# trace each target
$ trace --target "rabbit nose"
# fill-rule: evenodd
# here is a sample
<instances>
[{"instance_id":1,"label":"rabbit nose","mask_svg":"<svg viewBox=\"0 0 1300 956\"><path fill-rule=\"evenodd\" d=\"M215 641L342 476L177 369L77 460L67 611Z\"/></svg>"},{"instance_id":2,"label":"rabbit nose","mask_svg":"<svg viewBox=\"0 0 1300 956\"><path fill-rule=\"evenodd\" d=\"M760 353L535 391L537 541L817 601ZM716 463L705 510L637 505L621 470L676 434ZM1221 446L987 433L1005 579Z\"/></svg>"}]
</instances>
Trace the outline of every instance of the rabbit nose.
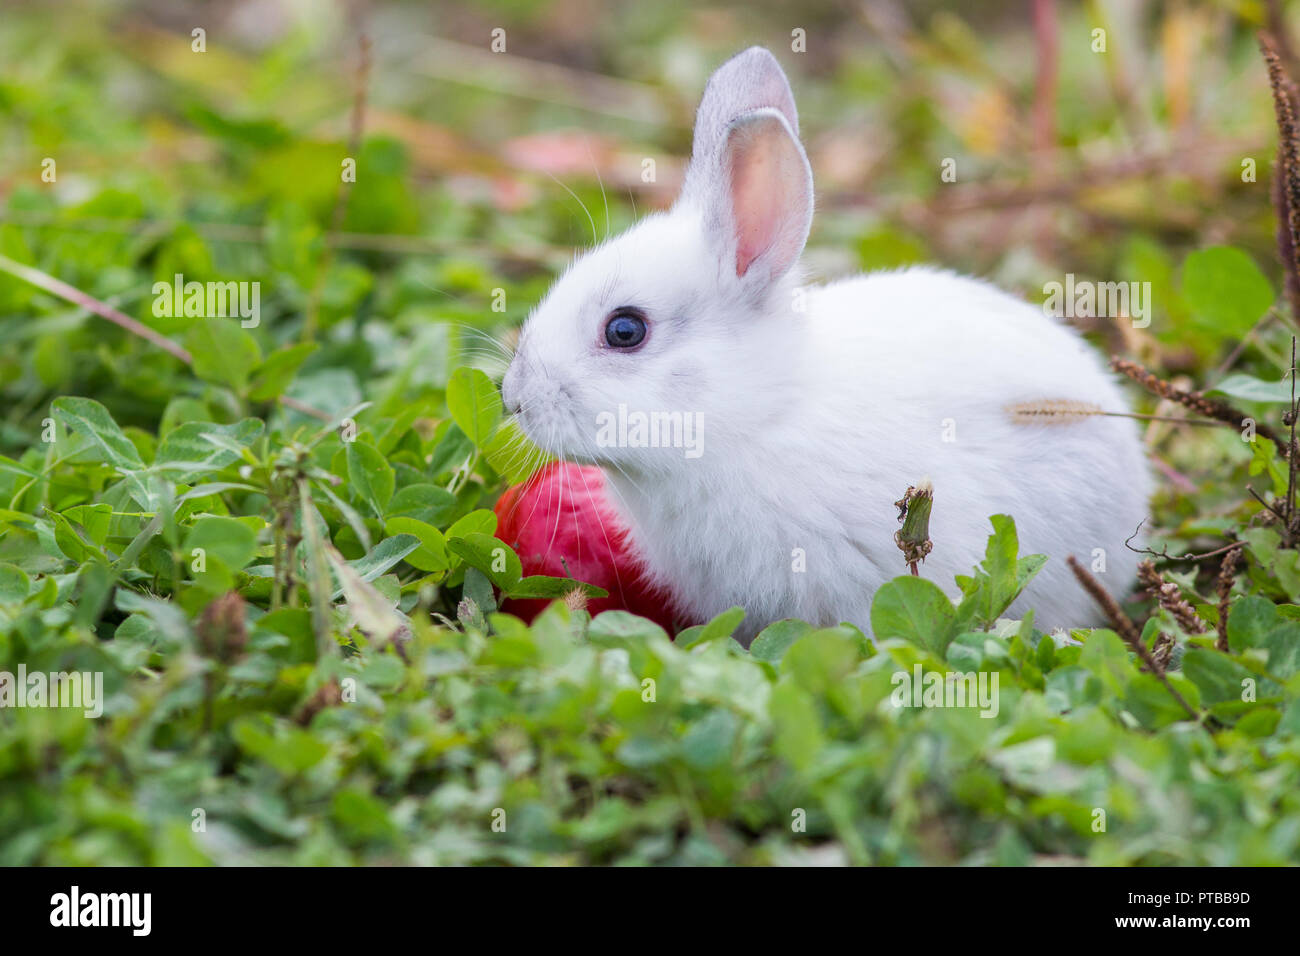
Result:
<instances>
[{"instance_id":1,"label":"rabbit nose","mask_svg":"<svg viewBox=\"0 0 1300 956\"><path fill-rule=\"evenodd\" d=\"M521 407L521 402L519 398L519 373L516 365L512 363L503 378L501 387L503 404L506 411L510 414L518 414Z\"/></svg>"}]
</instances>

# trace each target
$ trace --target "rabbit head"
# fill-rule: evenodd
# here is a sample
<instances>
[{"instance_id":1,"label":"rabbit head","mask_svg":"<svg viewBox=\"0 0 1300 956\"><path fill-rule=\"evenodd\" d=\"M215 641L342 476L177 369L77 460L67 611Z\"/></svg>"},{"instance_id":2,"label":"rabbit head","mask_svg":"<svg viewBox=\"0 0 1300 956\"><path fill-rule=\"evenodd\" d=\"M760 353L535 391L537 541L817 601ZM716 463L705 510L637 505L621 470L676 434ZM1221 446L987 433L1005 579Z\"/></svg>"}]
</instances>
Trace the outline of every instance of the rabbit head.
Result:
<instances>
[{"instance_id":1,"label":"rabbit head","mask_svg":"<svg viewBox=\"0 0 1300 956\"><path fill-rule=\"evenodd\" d=\"M504 402L533 441L562 458L641 472L655 472L690 457L677 448L602 438L602 428L615 416L683 413L708 426L710 447L745 439L774 411L799 338L798 261L809 232L813 206L811 170L798 136L798 120L790 87L774 56L757 46L735 56L716 71L707 86L696 118L692 155L681 194L670 211L653 215L577 259L529 316L503 383Z\"/></svg>"}]
</instances>

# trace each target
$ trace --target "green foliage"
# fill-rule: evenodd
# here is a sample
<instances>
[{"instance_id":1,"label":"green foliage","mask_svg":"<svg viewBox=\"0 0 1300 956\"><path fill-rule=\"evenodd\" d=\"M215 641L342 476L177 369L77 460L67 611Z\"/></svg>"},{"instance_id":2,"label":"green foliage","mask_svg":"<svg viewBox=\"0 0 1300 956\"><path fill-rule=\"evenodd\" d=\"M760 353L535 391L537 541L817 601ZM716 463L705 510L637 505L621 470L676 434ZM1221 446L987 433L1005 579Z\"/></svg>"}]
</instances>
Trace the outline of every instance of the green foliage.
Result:
<instances>
[{"instance_id":1,"label":"green foliage","mask_svg":"<svg viewBox=\"0 0 1300 956\"><path fill-rule=\"evenodd\" d=\"M1174 642L1164 682L1109 628L1052 635L1005 615L1046 559L1020 553L1013 515L996 515L982 564L954 581L900 575L875 593L868 636L849 623L768 622L746 651L733 637L752 622L736 607L676 635L621 610L592 616L574 607L604 591L569 579L528 574L498 531L492 504L545 458L502 413L498 352L589 230L616 230L670 197L638 179L607 189L585 137L565 144L473 151L527 131L602 124L623 155L686 153L685 128L618 101L587 105L439 83L382 67L383 134L363 136L338 239L339 165L351 77L301 23L256 57L210 37L211 53L192 56L187 36L123 26L112 11L66 17L56 31L39 4L5 13L0 123L7 137L0 252L102 300L189 351L190 363L5 271L0 278L0 671L102 673L102 717L50 706L0 709L0 865L479 863L1275 864L1300 862L1300 552L1245 488L1282 498L1290 475L1272 440L1243 441L1237 430L1153 425L1148 435L1167 481L1153 505L1152 548L1179 558L1241 540L1246 552L1228 601L1227 650L1219 650L1215 563L1172 561L1163 568L1205 627L1193 634L1151 603L1143 640ZM993 278L1033 299L1065 273L1151 282L1152 325L1130 343L1276 428L1291 397L1289 332L1282 322L1266 182L1246 184L1231 163L1194 179L1172 160L1141 182L1087 168L1040 169L1039 153L1117 156L1179 96L1146 96L1145 69L1177 81L1181 43L1119 69L1138 93L1120 112L1105 90L1117 59L1064 43L1054 149L1026 150L1015 102L1033 103L1031 45L942 13L908 26L889 56L862 55L846 27L842 57L795 76L819 178L813 263L891 269L927 259ZM694 107L690 76L641 76L645 69L699 70L753 40L718 25L689 34L686 4L649 5L584 67L654 84L679 121ZM1213 98L1195 102L1198 131L1227 127L1235 143L1271 143L1270 108L1254 59L1253 28L1216 19ZM154 314L149 289L181 272L187 280L259 282L261 321ZM997 677L996 707L899 706L900 679L958 673ZM529 28L548 29L546 4L512 4L511 47L530 63ZM530 626L500 609L510 598L557 599ZM1090 5L1061 5L1062 35L1088 37ZM1012 218L1022 206L1040 219L988 231L988 211ZM813 5L810 35L836 27L834 9ZM957 182L939 182L935 157L957 157ZM59 183L37 182L44 155L59 157ZM1200 35L1199 19L1167 34Z\"/></svg>"},{"instance_id":2,"label":"green foliage","mask_svg":"<svg viewBox=\"0 0 1300 956\"><path fill-rule=\"evenodd\" d=\"M1249 256L1241 250L1229 247L1214 247L1196 251L1188 255L1183 266L1183 292L1195 318L1214 329L1218 335L1245 335L1274 303L1274 294L1268 280Z\"/></svg>"}]
</instances>

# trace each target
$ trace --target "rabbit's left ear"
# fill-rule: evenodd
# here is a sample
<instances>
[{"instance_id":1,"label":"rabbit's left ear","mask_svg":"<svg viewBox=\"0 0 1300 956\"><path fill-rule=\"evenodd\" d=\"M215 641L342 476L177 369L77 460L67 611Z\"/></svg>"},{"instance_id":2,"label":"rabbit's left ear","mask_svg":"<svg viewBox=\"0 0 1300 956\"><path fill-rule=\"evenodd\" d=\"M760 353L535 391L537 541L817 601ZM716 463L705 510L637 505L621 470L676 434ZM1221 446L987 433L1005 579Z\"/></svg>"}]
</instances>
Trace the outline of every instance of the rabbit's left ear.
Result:
<instances>
[{"instance_id":1,"label":"rabbit's left ear","mask_svg":"<svg viewBox=\"0 0 1300 956\"><path fill-rule=\"evenodd\" d=\"M727 256L734 259L734 275L761 287L785 274L800 256L810 230L813 201L811 173L804 151L779 112L766 109L743 114L728 127L722 158L723 190L715 197L716 223Z\"/></svg>"},{"instance_id":2,"label":"rabbit's left ear","mask_svg":"<svg viewBox=\"0 0 1300 956\"><path fill-rule=\"evenodd\" d=\"M681 200L698 208L720 260L720 271L734 275L748 288L760 290L789 270L801 253L810 228L813 205L812 175L798 136L798 121L792 94L779 64L767 50L755 46L734 57L716 71L708 84L697 115L692 157Z\"/></svg>"},{"instance_id":3,"label":"rabbit's left ear","mask_svg":"<svg viewBox=\"0 0 1300 956\"><path fill-rule=\"evenodd\" d=\"M741 114L758 109L773 109L782 114L796 139L799 132L798 116L793 95L787 79L776 58L765 48L754 46L734 56L715 71L707 85L697 112L693 136L692 166L702 166L705 159L717 155L729 125Z\"/></svg>"}]
</instances>

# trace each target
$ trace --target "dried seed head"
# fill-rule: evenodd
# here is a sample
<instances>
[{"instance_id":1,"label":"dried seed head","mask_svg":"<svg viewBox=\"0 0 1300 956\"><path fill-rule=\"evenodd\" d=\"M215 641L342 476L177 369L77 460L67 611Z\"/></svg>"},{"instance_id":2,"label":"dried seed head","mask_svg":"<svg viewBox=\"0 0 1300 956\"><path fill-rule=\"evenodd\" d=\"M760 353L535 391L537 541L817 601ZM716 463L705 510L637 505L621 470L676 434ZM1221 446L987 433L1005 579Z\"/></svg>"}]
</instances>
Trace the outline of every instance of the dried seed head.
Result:
<instances>
[{"instance_id":1,"label":"dried seed head","mask_svg":"<svg viewBox=\"0 0 1300 956\"><path fill-rule=\"evenodd\" d=\"M586 610L588 603L588 597L584 588L576 587L564 594L563 600L566 607L571 612Z\"/></svg>"},{"instance_id":2,"label":"dried seed head","mask_svg":"<svg viewBox=\"0 0 1300 956\"><path fill-rule=\"evenodd\" d=\"M933 501L933 486L927 477L917 485L909 487L902 498L894 503L899 509L899 520L904 525L895 535L895 542L903 554L905 562L913 567L924 559L933 549L933 544L929 537L929 522Z\"/></svg>"},{"instance_id":3,"label":"dried seed head","mask_svg":"<svg viewBox=\"0 0 1300 956\"><path fill-rule=\"evenodd\" d=\"M337 706L342 700L341 688L336 678L331 677L329 681L321 686L302 706L294 716L295 722L302 726L308 726L318 713L328 707Z\"/></svg>"},{"instance_id":4,"label":"dried seed head","mask_svg":"<svg viewBox=\"0 0 1300 956\"><path fill-rule=\"evenodd\" d=\"M247 645L247 633L245 621L245 603L238 593L230 591L213 600L205 609L197 625L199 647L204 655L225 664L230 664L242 655Z\"/></svg>"},{"instance_id":5,"label":"dried seed head","mask_svg":"<svg viewBox=\"0 0 1300 956\"><path fill-rule=\"evenodd\" d=\"M1030 424L1053 425L1070 424L1085 418L1104 414L1104 410L1095 404L1067 399L1043 399L1038 401L1011 403L1004 408L1016 424Z\"/></svg>"}]
</instances>

